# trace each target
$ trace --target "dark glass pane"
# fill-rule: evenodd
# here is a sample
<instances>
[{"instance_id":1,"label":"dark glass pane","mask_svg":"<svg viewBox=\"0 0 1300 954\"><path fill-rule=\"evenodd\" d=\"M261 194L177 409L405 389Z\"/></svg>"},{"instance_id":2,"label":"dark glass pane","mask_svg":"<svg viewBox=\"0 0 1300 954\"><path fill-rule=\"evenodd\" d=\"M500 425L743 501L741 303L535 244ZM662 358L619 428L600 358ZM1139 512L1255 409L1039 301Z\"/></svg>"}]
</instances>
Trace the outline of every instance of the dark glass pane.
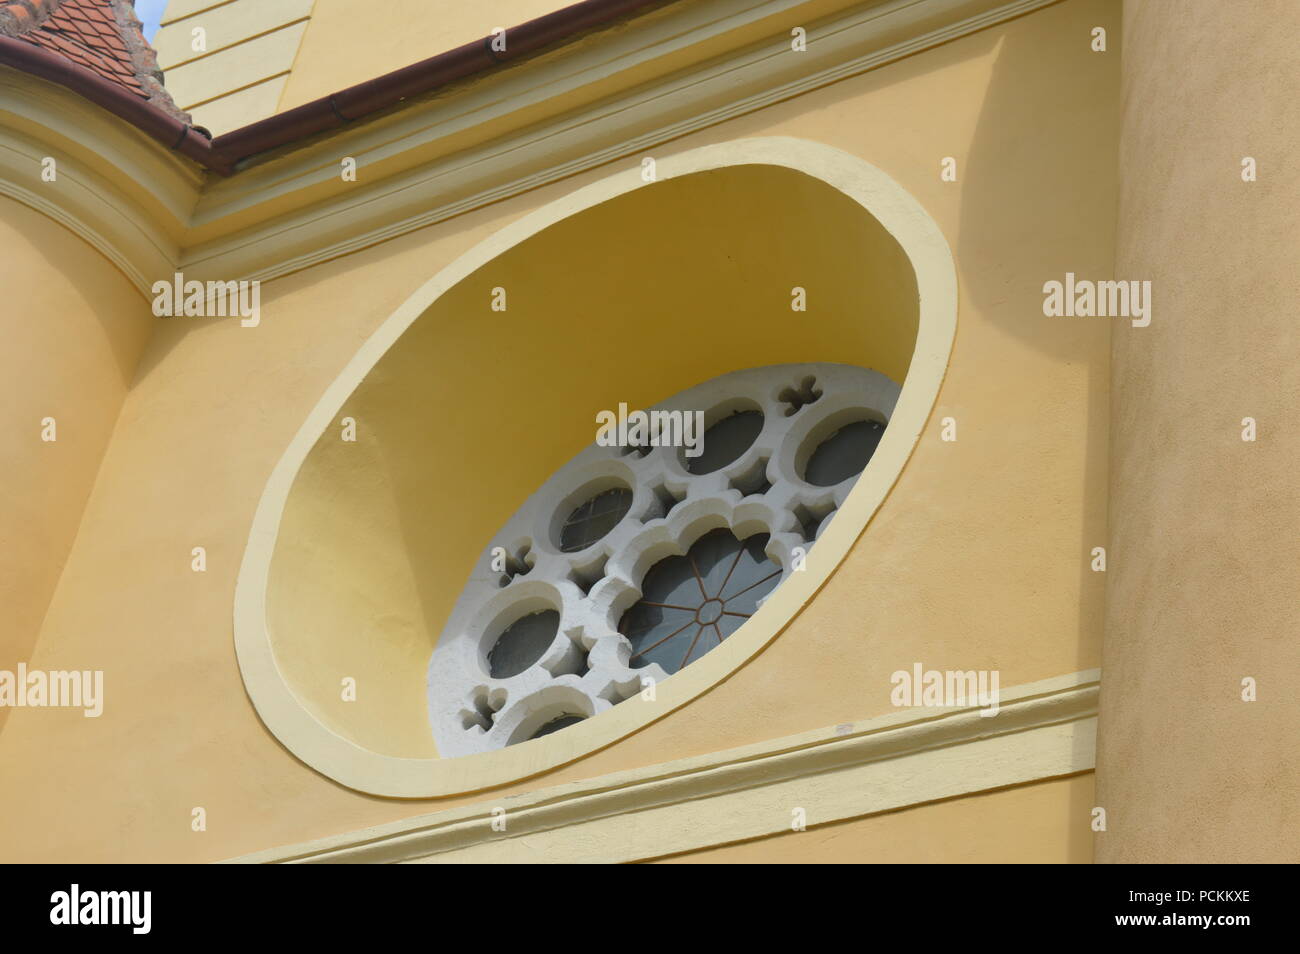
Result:
<instances>
[{"instance_id":1,"label":"dark glass pane","mask_svg":"<svg viewBox=\"0 0 1300 954\"><path fill-rule=\"evenodd\" d=\"M704 431L701 454L697 457L683 457L686 468L692 474L706 474L717 470L738 459L753 443L761 431L764 419L760 411L740 411L718 421Z\"/></svg>"},{"instance_id":2,"label":"dark glass pane","mask_svg":"<svg viewBox=\"0 0 1300 954\"><path fill-rule=\"evenodd\" d=\"M780 581L780 568L766 557L767 534L753 535L742 544L729 529L717 529L700 538L684 556L669 557L652 566L642 583L643 598L625 613L618 628L632 643L631 666L639 668L656 662L669 674L700 657L734 632L754 610L756 600L772 590Z\"/></svg>"},{"instance_id":3,"label":"dark glass pane","mask_svg":"<svg viewBox=\"0 0 1300 954\"><path fill-rule=\"evenodd\" d=\"M721 617L717 623L717 627L723 639L731 635L745 623L747 616L725 614ZM738 609L733 612L743 612Z\"/></svg>"},{"instance_id":4,"label":"dark glass pane","mask_svg":"<svg viewBox=\"0 0 1300 954\"><path fill-rule=\"evenodd\" d=\"M702 593L689 552L684 556L670 556L655 564L647 573L642 584L642 599L655 603L694 609L702 598Z\"/></svg>"},{"instance_id":5,"label":"dark glass pane","mask_svg":"<svg viewBox=\"0 0 1300 954\"><path fill-rule=\"evenodd\" d=\"M634 654L630 664L634 668L642 668L656 662L667 673L677 672L684 664L687 658L696 656L702 627L692 619L686 626L663 633L656 632L642 639L640 645L634 644Z\"/></svg>"},{"instance_id":6,"label":"dark glass pane","mask_svg":"<svg viewBox=\"0 0 1300 954\"><path fill-rule=\"evenodd\" d=\"M751 615L758 609L757 601L774 589L780 580L779 567L767 558L764 549L769 539L767 534L759 534L746 540L743 548L721 594L727 612ZM737 618L729 615L727 619Z\"/></svg>"},{"instance_id":7,"label":"dark glass pane","mask_svg":"<svg viewBox=\"0 0 1300 954\"><path fill-rule=\"evenodd\" d=\"M883 434L884 425L875 421L864 420L845 425L821 443L813 453L806 466L804 476L808 483L818 486L833 486L848 478L861 473L873 455Z\"/></svg>"},{"instance_id":8,"label":"dark glass pane","mask_svg":"<svg viewBox=\"0 0 1300 954\"><path fill-rule=\"evenodd\" d=\"M614 488L595 495L574 509L563 525L560 536L560 549L564 552L573 552L586 548L608 534L629 511L633 497L632 491L626 488Z\"/></svg>"},{"instance_id":9,"label":"dark glass pane","mask_svg":"<svg viewBox=\"0 0 1300 954\"><path fill-rule=\"evenodd\" d=\"M559 613L553 610L546 610L523 617L508 627L496 641L488 655L490 675L495 678L508 678L523 672L539 660L552 643L558 629Z\"/></svg>"},{"instance_id":10,"label":"dark glass pane","mask_svg":"<svg viewBox=\"0 0 1300 954\"><path fill-rule=\"evenodd\" d=\"M736 557L742 545L728 529L717 529L700 538L688 552L694 562L694 566L703 582L703 590L709 596L717 596L736 562Z\"/></svg>"},{"instance_id":11,"label":"dark glass pane","mask_svg":"<svg viewBox=\"0 0 1300 954\"><path fill-rule=\"evenodd\" d=\"M634 653L641 637L653 631L658 632L662 635L680 628L695 619L695 610L691 608L674 608L661 606L641 600L624 614L619 630L633 642ZM692 601L698 603L700 598L696 595Z\"/></svg>"}]
</instances>

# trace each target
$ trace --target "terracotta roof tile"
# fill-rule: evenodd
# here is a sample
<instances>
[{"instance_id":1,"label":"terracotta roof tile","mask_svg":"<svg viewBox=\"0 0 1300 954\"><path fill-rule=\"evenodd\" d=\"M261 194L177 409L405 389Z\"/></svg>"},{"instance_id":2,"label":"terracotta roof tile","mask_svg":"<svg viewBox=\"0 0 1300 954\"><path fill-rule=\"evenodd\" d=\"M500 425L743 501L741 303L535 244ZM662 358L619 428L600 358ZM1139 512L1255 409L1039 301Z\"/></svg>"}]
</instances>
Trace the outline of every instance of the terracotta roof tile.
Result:
<instances>
[{"instance_id":1,"label":"terracotta roof tile","mask_svg":"<svg viewBox=\"0 0 1300 954\"><path fill-rule=\"evenodd\" d=\"M0 35L12 36L60 55L141 97L170 115L188 122L190 117L178 109L163 87L155 53L144 38L131 0L0 0Z\"/></svg>"}]
</instances>

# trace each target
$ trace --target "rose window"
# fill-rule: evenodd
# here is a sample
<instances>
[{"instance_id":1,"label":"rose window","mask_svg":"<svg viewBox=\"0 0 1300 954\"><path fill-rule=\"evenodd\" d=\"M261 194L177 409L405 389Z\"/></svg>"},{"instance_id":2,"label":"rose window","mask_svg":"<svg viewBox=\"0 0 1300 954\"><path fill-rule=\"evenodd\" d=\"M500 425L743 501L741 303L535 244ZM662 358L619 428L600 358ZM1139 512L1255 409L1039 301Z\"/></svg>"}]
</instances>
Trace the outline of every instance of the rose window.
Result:
<instances>
[{"instance_id":1,"label":"rose window","mask_svg":"<svg viewBox=\"0 0 1300 954\"><path fill-rule=\"evenodd\" d=\"M436 745L444 758L480 752L551 735L634 699L650 681L664 680L733 640L788 575L798 571L882 441L900 388L879 372L841 364L794 364L734 372L696 386L650 409L661 425L613 447L594 443L549 478L510 518L482 553L431 655L428 677L429 714Z\"/></svg>"}]
</instances>

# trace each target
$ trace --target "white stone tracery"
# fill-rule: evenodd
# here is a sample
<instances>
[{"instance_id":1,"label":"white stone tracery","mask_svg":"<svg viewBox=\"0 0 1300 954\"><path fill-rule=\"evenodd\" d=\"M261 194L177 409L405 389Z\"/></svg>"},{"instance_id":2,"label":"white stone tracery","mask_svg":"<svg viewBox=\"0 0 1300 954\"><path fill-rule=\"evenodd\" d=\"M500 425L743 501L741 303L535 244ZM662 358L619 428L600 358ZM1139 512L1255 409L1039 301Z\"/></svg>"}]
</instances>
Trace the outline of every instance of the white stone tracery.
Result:
<instances>
[{"instance_id":1,"label":"white stone tracery","mask_svg":"<svg viewBox=\"0 0 1300 954\"><path fill-rule=\"evenodd\" d=\"M659 681L669 676L657 664L632 668L630 643L618 630L619 619L642 595L639 588L647 571L660 560L685 553L705 532L725 526L741 540L762 532L770 535L765 554L781 568L783 583L828 523L856 481L857 474L825 488L803 480L804 467L819 444L847 424L866 419L889 422L900 387L881 373L848 365L820 363L778 365L730 373L697 386L655 406L659 410L704 411L706 428L735 411L758 410L764 415L761 433L741 455L713 473L691 474L681 448L659 447L646 450L591 445L558 471L518 509L481 555L433 651L428 670L429 714L436 744L443 758L486 751L525 741L558 716L593 716L643 691L643 677ZM488 653L504 629L519 618L544 610L558 611L559 623L554 639L532 666L506 679L489 675ZM630 511L607 535L580 551L565 553L559 547L559 530L574 508L597 493L620 485L633 491Z\"/></svg>"}]
</instances>

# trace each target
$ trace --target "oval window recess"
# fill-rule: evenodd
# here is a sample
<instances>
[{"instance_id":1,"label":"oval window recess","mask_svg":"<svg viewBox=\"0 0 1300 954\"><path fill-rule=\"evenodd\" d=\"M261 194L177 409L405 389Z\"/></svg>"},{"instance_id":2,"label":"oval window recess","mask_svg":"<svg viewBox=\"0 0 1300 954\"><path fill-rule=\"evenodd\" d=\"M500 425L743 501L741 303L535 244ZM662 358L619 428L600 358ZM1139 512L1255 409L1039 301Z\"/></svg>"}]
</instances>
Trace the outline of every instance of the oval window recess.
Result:
<instances>
[{"instance_id":1,"label":"oval window recess","mask_svg":"<svg viewBox=\"0 0 1300 954\"><path fill-rule=\"evenodd\" d=\"M658 159L658 182L645 184L637 167L601 180L530 213L466 253L429 281L380 326L326 391L277 463L258 505L236 588L234 630L241 675L262 721L290 751L320 773L356 790L392 797L436 797L504 784L583 757L674 711L730 674L779 634L844 558L900 473L936 401L955 333L957 297L952 257L939 229L911 196L873 166L838 150L801 139L769 138L729 142ZM764 369L784 361L794 330L788 297L770 301L770 274L796 275L819 304L818 359L906 381L862 478L815 491L843 494L830 520L823 503L803 507L788 531L815 540L819 556L804 572L790 573L742 625L658 684L654 703L593 709L590 696L567 685L600 660L573 638L561 609L556 638L531 667L559 682L548 700L516 725L509 745L454 755L431 732L430 658L469 578L497 591L471 615L496 636L521 615L557 609L574 586L599 594L611 539L643 516L669 525L692 501L678 498L688 458L664 454L664 484L642 487L634 447L601 462L601 468L565 473L571 487L551 485L558 447L575 454L595 438L594 408L645 407L741 368ZM737 458L702 478L732 480L737 509L762 499L771 483L804 481L773 455L763 469L744 466L779 420L799 447L815 439L804 412L851 413L853 402L831 407L804 376L765 396L764 428ZM587 501L618 486L633 492L632 506L612 524L604 505L623 505L614 494L592 504L602 514L578 533L573 577L562 582L543 571L566 521ZM462 725L499 725L518 696L492 687L461 705ZM504 520L533 494L567 510L515 535L500 534ZM512 348L501 349L499 322L462 320L485 307L494 287L508 287ZM729 529L743 544L764 528L742 519ZM681 305L680 287L706 290L689 308ZM672 545L624 575L647 574ZM355 442L340 439L343 417L357 421ZM709 407L706 428L737 407ZM339 689L343 679L353 679L361 706ZM780 564L775 534L763 552ZM581 271L554 268L557 261L585 263ZM478 558L487 539L493 563ZM676 346L689 361L661 354Z\"/></svg>"}]
</instances>

